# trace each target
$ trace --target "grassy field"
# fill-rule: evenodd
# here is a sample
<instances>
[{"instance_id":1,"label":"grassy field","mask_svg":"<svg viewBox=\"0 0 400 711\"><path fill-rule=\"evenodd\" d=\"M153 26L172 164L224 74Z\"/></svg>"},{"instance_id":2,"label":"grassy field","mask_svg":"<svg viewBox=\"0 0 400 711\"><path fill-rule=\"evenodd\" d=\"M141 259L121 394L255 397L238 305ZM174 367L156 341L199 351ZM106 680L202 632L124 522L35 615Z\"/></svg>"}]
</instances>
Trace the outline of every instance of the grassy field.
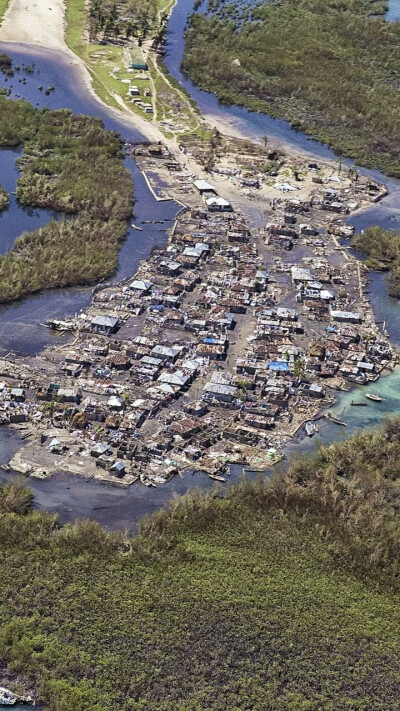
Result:
<instances>
[{"instance_id":1,"label":"grassy field","mask_svg":"<svg viewBox=\"0 0 400 711\"><path fill-rule=\"evenodd\" d=\"M119 95L125 99L127 94L127 85L121 85L120 81L111 76L117 67L120 72L125 69L122 47L117 45L88 44L84 39L85 17L85 4L83 0L66 0L66 40L68 45L84 62L92 77L94 90L104 102L115 108L120 107L114 95ZM121 78L128 78L126 74Z\"/></svg>"},{"instance_id":2,"label":"grassy field","mask_svg":"<svg viewBox=\"0 0 400 711\"><path fill-rule=\"evenodd\" d=\"M214 93L226 104L237 104L290 121L295 128L304 131L329 144L340 154L354 158L361 164L381 169L391 175L400 176L400 95L398 89L400 77L400 23L389 23L374 16L384 11L385 4L359 0L344 0L340 3L323 0L284 0L278 3L265 2L250 8L246 5L209 0L208 14L193 15L187 36L184 69L198 86Z\"/></svg>"},{"instance_id":3,"label":"grassy field","mask_svg":"<svg viewBox=\"0 0 400 711\"><path fill-rule=\"evenodd\" d=\"M172 136L174 132L173 125L179 115L177 132L194 131L198 125L197 116L185 93L171 83L158 61L157 55L149 51L149 42L144 43L146 60L149 66L149 72L137 72L129 69L129 43L137 48L137 41L134 37L126 44L98 44L94 42L89 43L85 31L86 21L85 0L66 0L66 40L68 45L84 62L92 77L94 90L103 101L114 108L120 108L124 105L149 121L153 121L153 115L144 113L143 109L135 105L133 98L129 96L129 83L136 84L140 92L140 99L153 104L155 120L171 122L172 129L166 125L160 127ZM160 0L158 12L168 14L173 6L173 0ZM143 97L146 90L152 93L150 97Z\"/></svg>"},{"instance_id":4,"label":"grassy field","mask_svg":"<svg viewBox=\"0 0 400 711\"><path fill-rule=\"evenodd\" d=\"M58 528L56 517L29 510L30 495L14 486L0 488L0 663L7 671L2 683L35 692L51 711L253 711L398 711L400 674L400 599L398 581L399 537L398 476L400 420L388 422L381 431L360 435L349 442L323 448L311 459L296 462L289 473L272 484L242 482L222 496L217 489L207 494L195 492L141 523L140 535L132 538L122 533L108 534L90 520Z\"/></svg>"},{"instance_id":5,"label":"grassy field","mask_svg":"<svg viewBox=\"0 0 400 711\"><path fill-rule=\"evenodd\" d=\"M2 19L6 10L10 0L0 0L0 24Z\"/></svg>"}]
</instances>

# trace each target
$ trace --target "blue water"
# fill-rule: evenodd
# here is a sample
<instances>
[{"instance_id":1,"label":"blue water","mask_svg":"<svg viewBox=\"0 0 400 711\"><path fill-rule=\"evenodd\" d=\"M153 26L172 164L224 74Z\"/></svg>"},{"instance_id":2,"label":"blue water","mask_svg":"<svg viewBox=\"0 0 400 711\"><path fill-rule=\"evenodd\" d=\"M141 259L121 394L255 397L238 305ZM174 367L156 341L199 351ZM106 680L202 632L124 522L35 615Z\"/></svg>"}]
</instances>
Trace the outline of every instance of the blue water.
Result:
<instances>
[{"instance_id":1,"label":"blue water","mask_svg":"<svg viewBox=\"0 0 400 711\"><path fill-rule=\"evenodd\" d=\"M386 14L386 20L391 21L400 21L400 0L389 0L389 5L388 10Z\"/></svg>"},{"instance_id":2,"label":"blue water","mask_svg":"<svg viewBox=\"0 0 400 711\"><path fill-rule=\"evenodd\" d=\"M287 121L272 118L264 114L257 113L234 105L227 107L221 105L215 95L197 88L189 78L180 70L184 51L184 34L187 18L193 11L195 0L178 0L172 12L168 27L166 50L164 61L170 74L181 83L196 102L201 113L223 118L250 138L260 138L267 135L294 147L309 151L321 158L335 159L335 153L326 145L313 140L303 133L294 131Z\"/></svg>"}]
</instances>

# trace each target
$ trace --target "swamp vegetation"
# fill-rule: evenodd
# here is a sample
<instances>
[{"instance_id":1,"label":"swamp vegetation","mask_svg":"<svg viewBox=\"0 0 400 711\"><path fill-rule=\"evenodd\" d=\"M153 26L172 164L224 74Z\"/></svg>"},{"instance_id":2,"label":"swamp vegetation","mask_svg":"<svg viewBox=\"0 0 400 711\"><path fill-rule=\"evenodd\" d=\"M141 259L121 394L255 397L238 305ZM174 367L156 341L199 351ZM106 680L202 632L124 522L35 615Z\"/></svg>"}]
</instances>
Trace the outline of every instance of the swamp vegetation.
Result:
<instances>
[{"instance_id":1,"label":"swamp vegetation","mask_svg":"<svg viewBox=\"0 0 400 711\"><path fill-rule=\"evenodd\" d=\"M208 494L194 491L141 523L139 535L133 538L125 533L108 534L97 524L86 520L59 528L56 516L29 510L29 493L12 483L0 490L0 622L0 660L7 684L33 690L50 711L216 711L222 709L246 711L336 711L343 709L383 711L399 709L400 645L398 634L400 619L398 575L400 535L399 531L400 419L386 422L379 431L361 433L351 440L320 448L314 456L295 461L288 472L272 481L242 482L223 492L218 488Z\"/></svg>"},{"instance_id":2,"label":"swamp vegetation","mask_svg":"<svg viewBox=\"0 0 400 711\"><path fill-rule=\"evenodd\" d=\"M359 233L354 235L351 242L351 246L355 249L362 251L366 255L365 262L366 266L371 269L381 271L389 271L388 286L389 295L400 299L400 234L394 230L385 230L378 226L372 226Z\"/></svg>"},{"instance_id":3,"label":"swamp vegetation","mask_svg":"<svg viewBox=\"0 0 400 711\"><path fill-rule=\"evenodd\" d=\"M400 22L389 23L380 17L386 7L385 3L362 0L285 0L252 4L209 0L206 14L192 14L187 33L183 68L200 88L214 92L223 103L239 105L290 121L293 126L332 146L338 154L354 158L361 165L382 169L388 174L400 177L400 55L398 49L400 42Z\"/></svg>"},{"instance_id":4,"label":"swamp vegetation","mask_svg":"<svg viewBox=\"0 0 400 711\"><path fill-rule=\"evenodd\" d=\"M0 212L7 208L9 204L9 196L6 190L0 185Z\"/></svg>"},{"instance_id":5,"label":"swamp vegetation","mask_svg":"<svg viewBox=\"0 0 400 711\"><path fill-rule=\"evenodd\" d=\"M0 96L0 147L23 145L24 152L19 162L21 172L16 191L19 202L24 205L49 208L65 215L65 219L54 220L35 231L22 234L15 242L13 249L0 258L0 302L6 302L38 290L75 284L88 284L109 275L117 266L118 252L125 235L128 219L132 211L133 187L130 174L123 164L123 155L120 138L114 133L104 130L101 119L72 114L69 110L38 110L25 101L13 101Z\"/></svg>"}]
</instances>

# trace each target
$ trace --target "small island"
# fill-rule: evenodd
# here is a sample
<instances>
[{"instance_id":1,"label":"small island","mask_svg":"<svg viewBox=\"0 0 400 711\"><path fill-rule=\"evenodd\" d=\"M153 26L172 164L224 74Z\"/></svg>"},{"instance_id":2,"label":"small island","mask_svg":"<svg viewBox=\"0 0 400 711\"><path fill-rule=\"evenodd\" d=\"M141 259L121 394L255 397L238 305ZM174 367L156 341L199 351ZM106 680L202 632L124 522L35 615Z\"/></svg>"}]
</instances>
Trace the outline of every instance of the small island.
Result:
<instances>
[{"instance_id":1,"label":"small island","mask_svg":"<svg viewBox=\"0 0 400 711\"><path fill-rule=\"evenodd\" d=\"M6 209L9 205L9 196L6 190L0 185L0 212L1 212Z\"/></svg>"},{"instance_id":2,"label":"small island","mask_svg":"<svg viewBox=\"0 0 400 711\"><path fill-rule=\"evenodd\" d=\"M133 205L133 187L131 175L123 164L124 155L121 139L117 134L104 130L101 119L74 114L69 110L38 110L24 100L14 101L0 96L0 147L24 146L23 156L18 161L21 174L17 184L16 197L22 205L45 208L69 215L69 219L54 219L39 229L22 234L8 253L0 257L0 304L40 290L69 285L93 283L111 274L116 268L120 245L124 239Z\"/></svg>"}]
</instances>

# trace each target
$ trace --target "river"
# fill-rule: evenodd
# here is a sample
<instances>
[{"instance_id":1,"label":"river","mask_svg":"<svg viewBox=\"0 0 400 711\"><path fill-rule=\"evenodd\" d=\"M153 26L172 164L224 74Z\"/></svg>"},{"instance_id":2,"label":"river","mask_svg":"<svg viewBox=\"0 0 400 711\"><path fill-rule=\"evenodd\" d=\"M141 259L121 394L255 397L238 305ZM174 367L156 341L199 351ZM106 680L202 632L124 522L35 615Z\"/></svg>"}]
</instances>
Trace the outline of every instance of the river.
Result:
<instances>
[{"instance_id":1,"label":"river","mask_svg":"<svg viewBox=\"0 0 400 711\"><path fill-rule=\"evenodd\" d=\"M140 517L156 510L172 497L183 494L195 485L206 489L214 484L206 475L198 473L175 478L168 484L152 490L137 484L127 490L103 485L93 480L88 483L73 475L59 474L46 481L28 480L35 495L35 507L58 513L62 522L72 521L77 516L87 516L97 520L108 528L124 527L135 528ZM108 129L117 130L127 140L136 141L142 138L135 128L117 120L105 106L88 94L75 68L54 52L47 52L45 57L35 57L32 75L23 71L10 80L0 75L0 86L11 87L11 97L23 97L36 105L54 108L67 107L74 111L100 116ZM293 131L288 123L236 107L221 107L214 96L195 88L180 70L183 47L183 32L187 15L193 9L193 0L179 0L172 13L169 25L166 61L170 73L182 83L196 101L202 113L222 117L237 127L246 135L254 137L269 135L295 148L307 151L320 158L335 159L333 151L327 146L312 140L301 132ZM89 303L91 290L81 287L48 291L0 308L0 354L10 350L25 354L35 354L54 337L38 325L51 315L62 318L78 311ZM383 403L360 408L350 406L351 399L358 397L354 391L341 397L336 409L341 413L344 407L348 428L342 428L322 422L319 435L321 441L328 442L350 434L355 430L377 424L385 412L395 413L400 411L397 395L400 383L400 373L396 372L370 387L370 392L379 392L386 398ZM153 246L163 244L166 236L154 225L144 225L143 232L129 230L120 254L117 279L132 274L140 260L149 254ZM399 208L400 182L383 176L375 171L366 171L389 186L389 195L384 201L352 220L358 230L370 224L400 228L400 213ZM400 307L398 302L388 297L384 275L371 273L370 297L378 321L385 318L393 342L400 347ZM135 221L172 218L178 209L173 202L156 203L132 160L126 159L135 183ZM15 431L0 429L0 463L5 463L20 446L19 436ZM15 184L16 173L10 170L10 162L16 154L4 150L0 155L0 183ZM10 214L20 221L18 229L32 229L36 224L12 199ZM7 51L18 65L32 64L32 57L17 46L3 45L0 49ZM316 441L302 438L290 450L313 449ZM230 479L235 482L241 475L240 467L232 466ZM39 85L56 88L48 95L38 89ZM34 220L44 219L39 210ZM0 216L0 241L2 236ZM13 475L3 475L3 480Z\"/></svg>"}]
</instances>

